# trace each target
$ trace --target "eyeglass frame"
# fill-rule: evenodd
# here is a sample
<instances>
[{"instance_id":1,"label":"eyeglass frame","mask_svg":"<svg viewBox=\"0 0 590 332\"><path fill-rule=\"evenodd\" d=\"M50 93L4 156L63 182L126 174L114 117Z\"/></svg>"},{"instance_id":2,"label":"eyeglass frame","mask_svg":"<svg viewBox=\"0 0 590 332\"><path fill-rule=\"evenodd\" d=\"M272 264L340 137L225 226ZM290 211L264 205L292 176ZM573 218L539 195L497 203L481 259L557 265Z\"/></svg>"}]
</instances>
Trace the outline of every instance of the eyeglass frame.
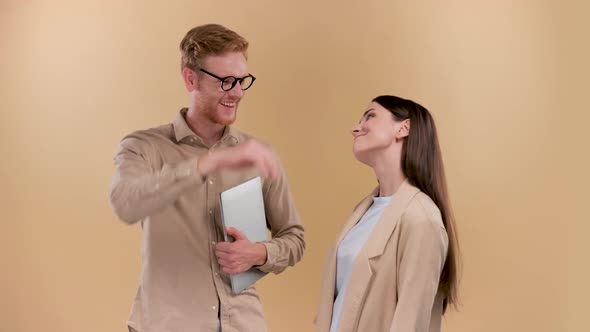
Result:
<instances>
[{"instance_id":1,"label":"eyeglass frame","mask_svg":"<svg viewBox=\"0 0 590 332\"><path fill-rule=\"evenodd\" d=\"M256 79L256 77L250 74L250 73L244 77L240 78L233 76L220 77L212 73L205 70L206 69L199 68L199 70L219 80L221 84L221 89L224 91L229 91L233 89L237 84L239 82L241 87L244 79L251 77L252 81L248 87L244 89L243 87L241 91L245 91L251 87ZM223 87L225 80L229 79L232 78L233 82L230 88L226 90Z\"/></svg>"}]
</instances>

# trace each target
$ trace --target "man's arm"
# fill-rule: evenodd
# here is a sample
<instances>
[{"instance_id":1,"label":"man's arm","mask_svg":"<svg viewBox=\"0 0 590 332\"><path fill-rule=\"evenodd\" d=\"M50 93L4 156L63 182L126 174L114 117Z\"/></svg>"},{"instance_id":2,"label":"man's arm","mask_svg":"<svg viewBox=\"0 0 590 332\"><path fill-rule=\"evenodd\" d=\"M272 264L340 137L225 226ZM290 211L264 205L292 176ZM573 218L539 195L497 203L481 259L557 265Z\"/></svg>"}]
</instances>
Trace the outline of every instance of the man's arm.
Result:
<instances>
[{"instance_id":1,"label":"man's arm","mask_svg":"<svg viewBox=\"0 0 590 332\"><path fill-rule=\"evenodd\" d=\"M158 212L174 203L185 190L194 185L202 184L203 180L197 169L198 158L194 158L175 165L165 165L160 169L156 169L156 152L150 143L144 138L139 135L132 134L124 138L120 144L120 148L114 159L116 169L112 181L110 193L110 201L116 215L123 221L130 224L135 223L150 215Z\"/></svg>"},{"instance_id":2,"label":"man's arm","mask_svg":"<svg viewBox=\"0 0 590 332\"><path fill-rule=\"evenodd\" d=\"M226 232L235 238L235 242L219 242L216 246L216 254L223 271L232 274L244 272L254 266L264 272L280 273L288 267L297 263L302 257L305 249L304 234L303 226L296 212L288 186L286 176L274 154L270 150L264 149L268 154L267 162L275 166L276 177L264 177L263 192L266 217L273 238L269 241L253 243L248 240L246 236L236 229L227 227Z\"/></svg>"},{"instance_id":3,"label":"man's arm","mask_svg":"<svg viewBox=\"0 0 590 332\"><path fill-rule=\"evenodd\" d=\"M271 151L259 142L253 140L231 147L213 150L208 154L200 158L195 157L175 165L164 164L160 169L156 166L157 154L154 148L147 139L138 134L131 134L122 140L119 151L114 158L116 168L111 185L110 196L110 202L117 216L123 221L130 224L135 223L150 215L158 212L174 203L186 189L192 186L204 184L203 178L213 172L220 169L232 169L255 168L264 176L271 178L276 177L277 171L276 163Z\"/></svg>"},{"instance_id":4,"label":"man's arm","mask_svg":"<svg viewBox=\"0 0 590 332\"><path fill-rule=\"evenodd\" d=\"M266 248L266 260L264 264L256 267L264 272L268 272L279 273L285 270L288 266L292 266L301 260L305 250L304 232L304 228L295 208L291 195L284 170L279 166L279 173L276 180L268 179L265 188L264 196L267 221L271 230L272 240L263 243Z\"/></svg>"}]
</instances>

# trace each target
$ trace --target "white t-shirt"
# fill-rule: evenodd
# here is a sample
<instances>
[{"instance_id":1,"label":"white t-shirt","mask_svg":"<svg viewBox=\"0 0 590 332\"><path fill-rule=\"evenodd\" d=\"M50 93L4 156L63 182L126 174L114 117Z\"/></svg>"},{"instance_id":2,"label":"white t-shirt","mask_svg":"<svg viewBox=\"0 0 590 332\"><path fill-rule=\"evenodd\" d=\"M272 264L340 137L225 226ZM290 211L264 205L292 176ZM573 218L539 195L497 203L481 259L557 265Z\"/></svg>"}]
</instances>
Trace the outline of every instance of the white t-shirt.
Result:
<instances>
[{"instance_id":1,"label":"white t-shirt","mask_svg":"<svg viewBox=\"0 0 590 332\"><path fill-rule=\"evenodd\" d=\"M385 208L391 201L394 196L386 197L373 197L373 203L365 213L357 224L353 226L343 239L340 244L337 251L337 262L336 285L335 293L336 297L333 308L330 332L336 332L338 328L343 302L348 284L352 267L357 256L367 240L381 216Z\"/></svg>"}]
</instances>

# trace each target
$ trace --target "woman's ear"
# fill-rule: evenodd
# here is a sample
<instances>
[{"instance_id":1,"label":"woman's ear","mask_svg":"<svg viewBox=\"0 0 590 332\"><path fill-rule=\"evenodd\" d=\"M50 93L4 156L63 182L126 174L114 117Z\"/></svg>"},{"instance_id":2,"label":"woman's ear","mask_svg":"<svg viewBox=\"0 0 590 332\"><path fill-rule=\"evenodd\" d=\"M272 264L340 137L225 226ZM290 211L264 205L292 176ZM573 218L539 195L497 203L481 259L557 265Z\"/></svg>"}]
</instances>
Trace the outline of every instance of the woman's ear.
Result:
<instances>
[{"instance_id":1,"label":"woman's ear","mask_svg":"<svg viewBox=\"0 0 590 332\"><path fill-rule=\"evenodd\" d=\"M397 134L396 133L396 137L401 139L402 138L409 136L410 128L410 119L405 119L407 120L403 120Z\"/></svg>"}]
</instances>

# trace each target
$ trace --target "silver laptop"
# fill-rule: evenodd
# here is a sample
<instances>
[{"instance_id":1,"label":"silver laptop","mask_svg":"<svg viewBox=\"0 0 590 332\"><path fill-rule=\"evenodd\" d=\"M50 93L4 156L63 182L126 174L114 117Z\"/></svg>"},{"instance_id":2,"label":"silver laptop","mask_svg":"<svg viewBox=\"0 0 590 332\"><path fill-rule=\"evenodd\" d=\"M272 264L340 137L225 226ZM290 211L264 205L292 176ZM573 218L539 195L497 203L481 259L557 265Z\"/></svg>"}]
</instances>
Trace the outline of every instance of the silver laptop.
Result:
<instances>
[{"instance_id":1,"label":"silver laptop","mask_svg":"<svg viewBox=\"0 0 590 332\"><path fill-rule=\"evenodd\" d=\"M256 177L220 193L220 206L222 222L224 226L233 227L244 233L251 242L259 242L267 240L267 228L262 191L262 183L260 177ZM233 293L236 294L252 285L258 280L267 274L253 267L251 269L240 274L230 275L230 279ZM226 234L224 229L225 241L234 241L231 237Z\"/></svg>"}]
</instances>

